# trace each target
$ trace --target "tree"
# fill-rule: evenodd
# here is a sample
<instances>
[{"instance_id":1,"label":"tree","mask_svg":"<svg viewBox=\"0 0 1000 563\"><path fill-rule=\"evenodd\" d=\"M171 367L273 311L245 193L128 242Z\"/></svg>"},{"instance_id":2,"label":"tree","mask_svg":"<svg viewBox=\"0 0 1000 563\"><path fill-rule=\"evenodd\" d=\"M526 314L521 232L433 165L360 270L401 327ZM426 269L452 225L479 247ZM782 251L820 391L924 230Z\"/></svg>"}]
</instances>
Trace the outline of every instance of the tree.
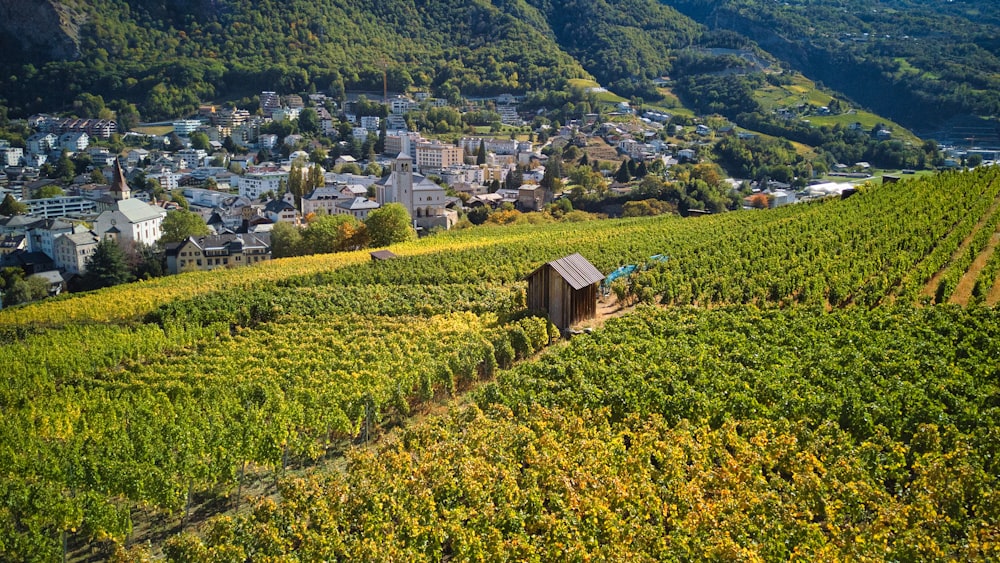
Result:
<instances>
[{"instance_id":1,"label":"tree","mask_svg":"<svg viewBox=\"0 0 1000 563\"><path fill-rule=\"evenodd\" d=\"M53 184L49 184L39 188L34 195L38 199L48 199L58 197L65 195L65 191L60 186Z\"/></svg>"},{"instance_id":2,"label":"tree","mask_svg":"<svg viewBox=\"0 0 1000 563\"><path fill-rule=\"evenodd\" d=\"M47 283L43 279L36 277L25 277L24 271L16 267L7 267L0 271L0 290L2 290L2 302L4 307L25 303L46 297L48 293Z\"/></svg>"},{"instance_id":3,"label":"tree","mask_svg":"<svg viewBox=\"0 0 1000 563\"><path fill-rule=\"evenodd\" d=\"M616 182L625 184L631 180L631 175L628 169L628 160L623 160L619 168L614 177Z\"/></svg>"},{"instance_id":4,"label":"tree","mask_svg":"<svg viewBox=\"0 0 1000 563\"><path fill-rule=\"evenodd\" d=\"M94 166L93 161L89 154L84 152L81 152L74 155L71 159L73 163L75 175L81 175L87 172L89 168L93 168Z\"/></svg>"},{"instance_id":5,"label":"tree","mask_svg":"<svg viewBox=\"0 0 1000 563\"><path fill-rule=\"evenodd\" d=\"M326 150L322 147L318 147L310 152L309 158L310 162L317 164L324 165L328 158L328 154Z\"/></svg>"},{"instance_id":6,"label":"tree","mask_svg":"<svg viewBox=\"0 0 1000 563\"><path fill-rule=\"evenodd\" d=\"M76 169L74 164L68 155L68 151L64 149L55 166L54 177L66 182L71 182L76 173Z\"/></svg>"},{"instance_id":7,"label":"tree","mask_svg":"<svg viewBox=\"0 0 1000 563\"><path fill-rule=\"evenodd\" d=\"M6 216L10 216L26 214L28 213L28 209L27 205L15 199L9 192L4 198L2 203L0 203L0 215Z\"/></svg>"},{"instance_id":8,"label":"tree","mask_svg":"<svg viewBox=\"0 0 1000 563\"><path fill-rule=\"evenodd\" d=\"M540 185L546 189L555 192L561 191L563 174L562 167L562 158L557 154L553 153L546 162L545 169Z\"/></svg>"},{"instance_id":9,"label":"tree","mask_svg":"<svg viewBox=\"0 0 1000 563\"><path fill-rule=\"evenodd\" d=\"M183 189L176 189L171 192L171 200L179 205L183 210L188 210L190 206L186 198L183 194Z\"/></svg>"},{"instance_id":10,"label":"tree","mask_svg":"<svg viewBox=\"0 0 1000 563\"><path fill-rule=\"evenodd\" d=\"M99 117L102 112L106 109L105 101L101 95L95 95L88 93L81 93L73 103L73 107L79 117L86 118L92 118Z\"/></svg>"},{"instance_id":11,"label":"tree","mask_svg":"<svg viewBox=\"0 0 1000 563\"><path fill-rule=\"evenodd\" d=\"M758 193L752 195L747 198L749 206L758 209L765 209L770 208L773 197L763 193Z\"/></svg>"},{"instance_id":12,"label":"tree","mask_svg":"<svg viewBox=\"0 0 1000 563\"><path fill-rule=\"evenodd\" d=\"M210 139L207 134L200 132L192 132L189 137L192 148L207 151L211 150Z\"/></svg>"},{"instance_id":13,"label":"tree","mask_svg":"<svg viewBox=\"0 0 1000 563\"><path fill-rule=\"evenodd\" d=\"M359 222L352 216L340 214L320 216L309 224L302 232L301 241L301 253L308 254L329 253L351 249L354 237L360 226Z\"/></svg>"},{"instance_id":14,"label":"tree","mask_svg":"<svg viewBox=\"0 0 1000 563\"><path fill-rule=\"evenodd\" d=\"M414 239L416 235L412 227L412 221L409 214L404 206L398 203L391 203L371 212L365 224L371 246L376 247L383 247L396 243Z\"/></svg>"},{"instance_id":15,"label":"tree","mask_svg":"<svg viewBox=\"0 0 1000 563\"><path fill-rule=\"evenodd\" d=\"M305 108L300 113L298 119L298 128L301 133L306 134L312 134L320 132L320 122L318 114L313 108Z\"/></svg>"},{"instance_id":16,"label":"tree","mask_svg":"<svg viewBox=\"0 0 1000 563\"><path fill-rule=\"evenodd\" d=\"M480 205L471 209L467 214L467 219L474 225L480 225L486 222L489 216L490 212L489 208L484 205Z\"/></svg>"},{"instance_id":17,"label":"tree","mask_svg":"<svg viewBox=\"0 0 1000 563\"><path fill-rule=\"evenodd\" d=\"M676 206L668 202L655 199L646 199L646 200L626 202L623 206L623 216L626 217L652 216L670 213L676 213Z\"/></svg>"},{"instance_id":18,"label":"tree","mask_svg":"<svg viewBox=\"0 0 1000 563\"><path fill-rule=\"evenodd\" d=\"M339 165L334 170L339 173L361 175L362 173L362 168L356 163L351 162L347 163L343 163Z\"/></svg>"},{"instance_id":19,"label":"tree","mask_svg":"<svg viewBox=\"0 0 1000 563\"><path fill-rule=\"evenodd\" d=\"M280 222L275 224L271 232L272 254L274 258L279 258L295 256L299 255L302 244L302 233L297 227L289 223Z\"/></svg>"},{"instance_id":20,"label":"tree","mask_svg":"<svg viewBox=\"0 0 1000 563\"><path fill-rule=\"evenodd\" d=\"M168 211L161 225L161 234L160 243L166 243L181 242L192 236L201 236L208 235L210 232L208 227L200 215L183 209Z\"/></svg>"},{"instance_id":21,"label":"tree","mask_svg":"<svg viewBox=\"0 0 1000 563\"><path fill-rule=\"evenodd\" d=\"M135 127L139 125L141 118L139 111L134 104L125 102L120 102L119 106L115 114L118 127L121 132L128 132Z\"/></svg>"},{"instance_id":22,"label":"tree","mask_svg":"<svg viewBox=\"0 0 1000 563\"><path fill-rule=\"evenodd\" d=\"M126 253L126 258L135 279L149 279L165 275L165 254L154 245L136 244L130 247Z\"/></svg>"},{"instance_id":23,"label":"tree","mask_svg":"<svg viewBox=\"0 0 1000 563\"><path fill-rule=\"evenodd\" d=\"M476 156L476 164L481 165L486 163L486 153L485 140L481 139L479 147Z\"/></svg>"},{"instance_id":24,"label":"tree","mask_svg":"<svg viewBox=\"0 0 1000 563\"><path fill-rule=\"evenodd\" d=\"M100 185L107 184L107 180L99 168L95 168L95 169L91 171L90 178L91 183Z\"/></svg>"},{"instance_id":25,"label":"tree","mask_svg":"<svg viewBox=\"0 0 1000 563\"><path fill-rule=\"evenodd\" d=\"M522 185L523 181L523 173L520 168L516 168L508 173L505 178L505 189L517 189Z\"/></svg>"},{"instance_id":26,"label":"tree","mask_svg":"<svg viewBox=\"0 0 1000 563\"><path fill-rule=\"evenodd\" d=\"M127 283L133 279L123 250L117 243L108 237L99 242L94 252L86 263L86 273L84 277L84 286L90 289L94 289Z\"/></svg>"}]
</instances>

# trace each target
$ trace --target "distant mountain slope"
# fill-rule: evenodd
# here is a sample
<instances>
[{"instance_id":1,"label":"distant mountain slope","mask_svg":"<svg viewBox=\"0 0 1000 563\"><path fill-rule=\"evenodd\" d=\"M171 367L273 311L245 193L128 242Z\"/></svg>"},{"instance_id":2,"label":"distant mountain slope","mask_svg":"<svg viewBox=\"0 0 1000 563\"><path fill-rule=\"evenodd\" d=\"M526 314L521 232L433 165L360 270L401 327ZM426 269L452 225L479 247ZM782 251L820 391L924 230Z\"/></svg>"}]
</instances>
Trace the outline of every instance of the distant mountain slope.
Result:
<instances>
[{"instance_id":1,"label":"distant mountain slope","mask_svg":"<svg viewBox=\"0 0 1000 563\"><path fill-rule=\"evenodd\" d=\"M690 45L702 32L702 28L672 8L652 0L528 0L545 15L560 45L603 83L619 90L629 90L628 82L658 77L671 71L675 49Z\"/></svg>"},{"instance_id":2,"label":"distant mountain slope","mask_svg":"<svg viewBox=\"0 0 1000 563\"><path fill-rule=\"evenodd\" d=\"M559 48L537 11L520 0L462 2L455 0L377 0L373 2L278 0L164 0L157 2L113 0L106 2L77 2L74 7L86 17L79 31L79 56L30 44L20 50L23 60L6 60L3 76L18 76L17 80L1 79L6 103L22 113L68 106L80 92L94 92L111 99L123 98L138 102L150 118L166 117L191 108L197 100L246 95L265 89L292 91L337 87L381 89L383 60L388 69L390 88L401 89L412 85L446 91L453 86L468 94L560 87L566 78L589 77L579 64ZM26 31L24 20L3 28L3 45L17 45L16 36ZM44 1L38 7L64 8L67 3Z\"/></svg>"},{"instance_id":3,"label":"distant mountain slope","mask_svg":"<svg viewBox=\"0 0 1000 563\"><path fill-rule=\"evenodd\" d=\"M709 27L732 30L745 35L789 65L889 117L926 132L936 124L961 115L997 116L1000 112L1000 16L984 4L964 1L944 2L933 0L888 0L874 4L860 0L825 2L813 0L789 0L781 3L756 0L672 0L671 5Z\"/></svg>"},{"instance_id":4,"label":"distant mountain slope","mask_svg":"<svg viewBox=\"0 0 1000 563\"><path fill-rule=\"evenodd\" d=\"M364 3L348 0L102 0L0 0L0 47L6 55L0 62L0 100L12 115L67 109L85 92L137 104L145 119L167 118L192 111L200 101L249 97L262 90L293 92L353 89L381 90L384 68L391 91L417 87L444 97L563 88L568 78L594 78L619 94L652 100L660 95L649 79L666 74L690 82L692 75L730 73L736 57L707 53L706 48L736 48L797 71L908 127L927 132L952 119L1000 115L1000 17L982 5L967 1L886 0L874 6L861 0L765 2L758 0L376 0ZM688 98L684 101L701 110L715 102Z\"/></svg>"}]
</instances>

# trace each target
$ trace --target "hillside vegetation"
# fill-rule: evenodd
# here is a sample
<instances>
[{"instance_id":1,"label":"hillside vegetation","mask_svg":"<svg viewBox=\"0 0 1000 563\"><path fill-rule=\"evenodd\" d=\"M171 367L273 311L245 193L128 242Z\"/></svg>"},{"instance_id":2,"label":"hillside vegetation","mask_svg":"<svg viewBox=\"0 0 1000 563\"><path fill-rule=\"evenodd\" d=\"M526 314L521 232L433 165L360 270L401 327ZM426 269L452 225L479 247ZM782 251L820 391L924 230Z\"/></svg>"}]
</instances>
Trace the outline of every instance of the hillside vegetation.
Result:
<instances>
[{"instance_id":1,"label":"hillside vegetation","mask_svg":"<svg viewBox=\"0 0 1000 563\"><path fill-rule=\"evenodd\" d=\"M387 66L389 88L397 92L411 86L438 91L444 98L451 87L469 95L489 92L538 90L560 88L565 79L590 76L556 44L536 10L519 0L501 3L442 1L416 3L390 0L370 3L293 1L227 1L173 0L158 3L118 0L111 2L76 2L87 20L78 33L79 57L75 60L54 60L39 51L24 53L27 60L8 59L7 71L19 76L3 88L8 105L28 112L68 106L81 91L101 95L108 100L124 99L140 104L142 115L156 120L195 110L199 101L237 99L267 90L290 92L354 89L382 90L383 63Z\"/></svg>"},{"instance_id":2,"label":"hillside vegetation","mask_svg":"<svg viewBox=\"0 0 1000 563\"><path fill-rule=\"evenodd\" d=\"M240 561L294 553L298 558L336 560L547 559L559 552L598 557L613 546L641 561L710 553L718 557L865 557L991 559L997 546L995 358L1000 352L995 308L944 306L966 277L978 279L971 303L989 303L1000 266L993 241L1000 224L1000 172L993 168L870 187L847 199L691 219L654 218L451 231L392 249L402 257L374 264L362 253L286 259L239 270L188 274L58 299L0 312L6 378L0 394L5 423L0 428L0 558L53 560L65 546L130 547L136 557L149 537L177 536L162 546L173 560ZM667 307L644 309L535 358L557 335L544 320L524 313L523 277L541 263L578 251L604 271L667 254L631 279L620 299ZM248 514L225 516L194 535L182 534L193 496L214 498L217 511L234 510L246 483L267 474L279 480L280 497L260 500ZM481 380L494 380L474 393L476 406L414 424L405 421L434 396L456 395ZM347 448L346 472L280 480L289 464L307 465ZM407 427L373 449L350 447L402 422Z\"/></svg>"},{"instance_id":3,"label":"hillside vegetation","mask_svg":"<svg viewBox=\"0 0 1000 563\"><path fill-rule=\"evenodd\" d=\"M728 29L747 37L787 65L874 110L925 134L954 116L997 116L1000 112L1000 23L995 12L974 1L892 0L876 3L854 0L831 3L811 0L768 2L753 0L678 0L670 5L713 29Z\"/></svg>"},{"instance_id":4,"label":"hillside vegetation","mask_svg":"<svg viewBox=\"0 0 1000 563\"><path fill-rule=\"evenodd\" d=\"M998 19L973 2L894 0L874 6L857 0L835 3L798 0L788 2L680 0L668 3L647 0L583 2L575 0L478 0L474 2L391 0L363 3L338 1L167 0L154 3L136 1L46 0L30 7L13 0L0 0L0 45L8 55L0 63L2 102L13 116L88 106L82 94L101 95L111 109L131 114L133 103L147 122L192 113L200 101L246 101L264 89L294 94L313 91L381 90L383 69L391 91L429 90L442 97L565 89L568 79L594 78L617 94L654 103L667 100L650 79L669 74L680 82L684 103L701 111L720 112L700 99L742 76L794 70L909 128L927 132L951 118L1000 115ZM741 106L738 95L727 101L733 116L755 109Z\"/></svg>"}]
</instances>

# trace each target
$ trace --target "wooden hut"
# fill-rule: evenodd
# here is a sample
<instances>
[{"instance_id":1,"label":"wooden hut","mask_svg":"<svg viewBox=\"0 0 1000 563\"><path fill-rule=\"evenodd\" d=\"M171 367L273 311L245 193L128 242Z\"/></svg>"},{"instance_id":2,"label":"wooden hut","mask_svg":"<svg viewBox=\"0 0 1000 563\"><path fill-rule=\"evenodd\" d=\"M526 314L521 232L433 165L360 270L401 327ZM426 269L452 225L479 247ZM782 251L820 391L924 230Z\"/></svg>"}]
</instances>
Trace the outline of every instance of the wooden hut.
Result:
<instances>
[{"instance_id":1,"label":"wooden hut","mask_svg":"<svg viewBox=\"0 0 1000 563\"><path fill-rule=\"evenodd\" d=\"M566 329L573 325L592 318L596 316L599 283L604 279L603 274L581 255L576 253L540 266L525 278L528 282L527 301L528 308L547 311L550 321L560 329Z\"/></svg>"},{"instance_id":2,"label":"wooden hut","mask_svg":"<svg viewBox=\"0 0 1000 563\"><path fill-rule=\"evenodd\" d=\"M381 261L393 259L397 258L397 255L388 250L379 250L370 252L370 256L372 261Z\"/></svg>"}]
</instances>

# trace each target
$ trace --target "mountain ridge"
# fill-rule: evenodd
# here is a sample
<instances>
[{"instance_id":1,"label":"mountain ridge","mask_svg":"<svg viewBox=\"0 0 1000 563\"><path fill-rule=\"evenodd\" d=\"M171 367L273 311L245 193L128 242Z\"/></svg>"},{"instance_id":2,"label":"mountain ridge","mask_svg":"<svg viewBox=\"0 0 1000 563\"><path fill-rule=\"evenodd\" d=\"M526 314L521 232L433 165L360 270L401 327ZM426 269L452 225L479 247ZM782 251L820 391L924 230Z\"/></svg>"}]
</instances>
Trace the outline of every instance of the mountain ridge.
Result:
<instances>
[{"instance_id":1,"label":"mountain ridge","mask_svg":"<svg viewBox=\"0 0 1000 563\"><path fill-rule=\"evenodd\" d=\"M651 79L674 73L717 71L730 63L719 58L691 66L690 47L742 45L761 50L787 70L797 71L903 125L926 132L955 117L1000 116L1000 47L995 16L973 17L974 5L944 6L917 0L891 0L866 11L858 0L845 0L841 10L804 0L773 6L758 1L650 0L480 0L465 3L452 0L380 0L363 5L345 0L304 1L184 0L91 2L84 0L1 1L0 16L9 15L0 29L0 45L13 54L0 63L0 101L13 116L71 108L83 92L137 105L148 119L163 119L192 112L201 101L250 99L262 89L288 92L360 90L381 91L384 69L390 91L423 90L445 97L564 89L571 78L593 78L619 95L655 102L660 94ZM35 41L40 29L56 30L54 42Z\"/></svg>"}]
</instances>

